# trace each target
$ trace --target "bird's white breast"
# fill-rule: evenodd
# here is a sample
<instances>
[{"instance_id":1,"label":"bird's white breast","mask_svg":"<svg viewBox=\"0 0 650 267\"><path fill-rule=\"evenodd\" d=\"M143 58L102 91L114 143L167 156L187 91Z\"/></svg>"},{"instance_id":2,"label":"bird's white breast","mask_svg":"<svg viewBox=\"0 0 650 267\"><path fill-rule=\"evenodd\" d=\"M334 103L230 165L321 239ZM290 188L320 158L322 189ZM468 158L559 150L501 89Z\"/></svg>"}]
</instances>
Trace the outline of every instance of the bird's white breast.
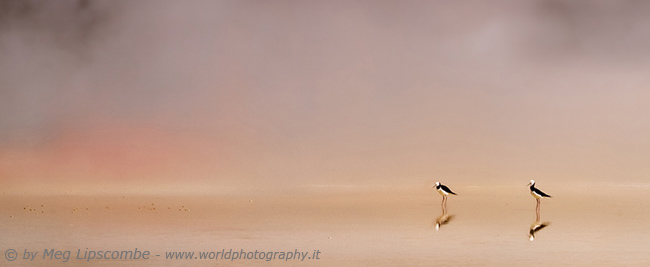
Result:
<instances>
[{"instance_id":1,"label":"bird's white breast","mask_svg":"<svg viewBox=\"0 0 650 267\"><path fill-rule=\"evenodd\" d=\"M439 193L440 194L444 196L449 194L448 193L444 191L440 188L439 188L437 190Z\"/></svg>"},{"instance_id":2,"label":"bird's white breast","mask_svg":"<svg viewBox=\"0 0 650 267\"><path fill-rule=\"evenodd\" d=\"M539 198L537 199L544 197L531 190L530 192L532 196L534 196L535 198Z\"/></svg>"}]
</instances>

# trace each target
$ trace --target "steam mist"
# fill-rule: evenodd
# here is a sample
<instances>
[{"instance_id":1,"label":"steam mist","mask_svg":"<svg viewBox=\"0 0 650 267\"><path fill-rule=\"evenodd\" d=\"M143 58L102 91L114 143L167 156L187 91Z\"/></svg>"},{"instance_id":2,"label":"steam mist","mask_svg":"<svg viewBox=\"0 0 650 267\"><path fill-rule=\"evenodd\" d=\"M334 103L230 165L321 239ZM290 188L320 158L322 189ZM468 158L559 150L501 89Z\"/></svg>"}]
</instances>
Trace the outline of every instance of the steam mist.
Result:
<instances>
[{"instance_id":1,"label":"steam mist","mask_svg":"<svg viewBox=\"0 0 650 267\"><path fill-rule=\"evenodd\" d=\"M146 183L245 186L347 184L420 184L434 178L468 184L496 181L518 183L532 179L644 181L650 167L649 78L647 71L650 61L650 3L635 1L501 1L488 3L481 1L271 1L0 1L0 183L20 191L23 183L77 185Z\"/></svg>"}]
</instances>

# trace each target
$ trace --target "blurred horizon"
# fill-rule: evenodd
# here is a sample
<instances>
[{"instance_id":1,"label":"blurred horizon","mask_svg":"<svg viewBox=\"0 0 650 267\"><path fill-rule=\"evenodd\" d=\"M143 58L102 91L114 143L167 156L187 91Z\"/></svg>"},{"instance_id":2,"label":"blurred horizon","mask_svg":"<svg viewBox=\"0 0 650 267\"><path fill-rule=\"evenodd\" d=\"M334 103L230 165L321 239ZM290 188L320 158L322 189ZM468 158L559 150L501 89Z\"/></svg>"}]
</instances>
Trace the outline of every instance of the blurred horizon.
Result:
<instances>
[{"instance_id":1,"label":"blurred horizon","mask_svg":"<svg viewBox=\"0 0 650 267\"><path fill-rule=\"evenodd\" d=\"M650 3L637 1L431 1L115 1L72 0L51 2L11 0L0 2L0 150L0 184L3 192L24 191L40 184L39 192L56 191L79 192L95 185L118 190L135 184L139 189L155 183L162 191L251 187L266 191L287 186L330 185L425 185L437 180L456 185L517 184L533 179L547 184L597 182L639 183L648 181L650 154L650 75L646 74L650 63Z\"/></svg>"}]
</instances>

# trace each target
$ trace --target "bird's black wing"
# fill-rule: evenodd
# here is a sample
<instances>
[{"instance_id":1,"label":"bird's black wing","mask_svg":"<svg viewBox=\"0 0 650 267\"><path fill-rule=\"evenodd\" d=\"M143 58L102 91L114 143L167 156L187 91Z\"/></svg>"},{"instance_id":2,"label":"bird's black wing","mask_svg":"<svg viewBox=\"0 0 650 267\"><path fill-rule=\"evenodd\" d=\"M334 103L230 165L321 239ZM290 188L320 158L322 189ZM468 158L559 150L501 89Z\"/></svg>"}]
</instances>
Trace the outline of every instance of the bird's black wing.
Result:
<instances>
[{"instance_id":1,"label":"bird's black wing","mask_svg":"<svg viewBox=\"0 0 650 267\"><path fill-rule=\"evenodd\" d=\"M448 187L444 185L440 185L442 189L443 190L451 194L456 195L456 193L452 192Z\"/></svg>"},{"instance_id":2,"label":"bird's black wing","mask_svg":"<svg viewBox=\"0 0 650 267\"><path fill-rule=\"evenodd\" d=\"M548 197L550 198L551 196L534 187L530 189L534 190L533 191L539 195L541 195L543 197Z\"/></svg>"}]
</instances>

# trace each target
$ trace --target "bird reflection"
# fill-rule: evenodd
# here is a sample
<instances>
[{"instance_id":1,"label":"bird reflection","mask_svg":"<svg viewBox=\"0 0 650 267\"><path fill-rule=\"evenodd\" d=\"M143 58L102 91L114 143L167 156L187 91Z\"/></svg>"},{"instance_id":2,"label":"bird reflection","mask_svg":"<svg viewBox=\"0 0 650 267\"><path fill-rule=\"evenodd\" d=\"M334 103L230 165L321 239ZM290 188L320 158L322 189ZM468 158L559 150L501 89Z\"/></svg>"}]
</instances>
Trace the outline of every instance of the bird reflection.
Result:
<instances>
[{"instance_id":1,"label":"bird reflection","mask_svg":"<svg viewBox=\"0 0 650 267\"><path fill-rule=\"evenodd\" d=\"M547 222L543 222L535 221L531 226L529 230L529 237L530 241L533 241L535 238L535 234L539 231L546 227L551 223Z\"/></svg>"},{"instance_id":2,"label":"bird reflection","mask_svg":"<svg viewBox=\"0 0 650 267\"><path fill-rule=\"evenodd\" d=\"M435 221L435 227L436 231L440 229L440 227L448 223L453 219L454 215L449 215L445 212L442 213Z\"/></svg>"}]
</instances>

